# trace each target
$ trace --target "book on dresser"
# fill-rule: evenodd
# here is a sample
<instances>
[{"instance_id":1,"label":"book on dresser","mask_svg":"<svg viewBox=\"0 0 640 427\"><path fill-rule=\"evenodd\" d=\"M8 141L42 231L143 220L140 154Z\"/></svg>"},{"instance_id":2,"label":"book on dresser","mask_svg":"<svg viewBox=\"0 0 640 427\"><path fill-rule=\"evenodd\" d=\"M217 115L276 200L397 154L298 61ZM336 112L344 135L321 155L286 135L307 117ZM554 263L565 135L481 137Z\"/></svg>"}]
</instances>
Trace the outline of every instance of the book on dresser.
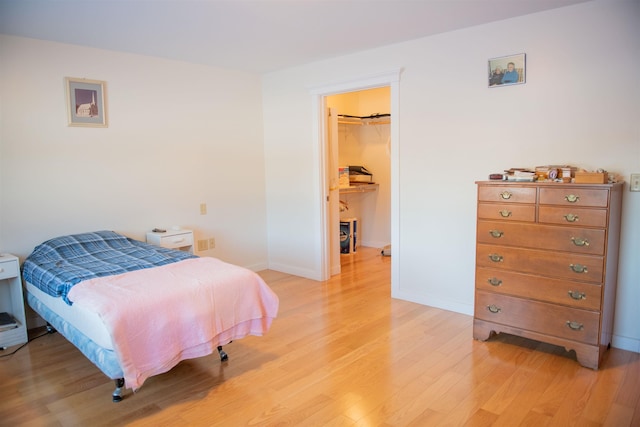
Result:
<instances>
[{"instance_id":1,"label":"book on dresser","mask_svg":"<svg viewBox=\"0 0 640 427\"><path fill-rule=\"evenodd\" d=\"M487 340L493 334L506 333L560 346L569 351L575 351L577 361L584 366L598 370L612 339L617 276L622 190L622 184L586 184L539 182L526 183L522 182L478 181L477 205L475 298L473 336L479 340Z\"/></svg>"}]
</instances>

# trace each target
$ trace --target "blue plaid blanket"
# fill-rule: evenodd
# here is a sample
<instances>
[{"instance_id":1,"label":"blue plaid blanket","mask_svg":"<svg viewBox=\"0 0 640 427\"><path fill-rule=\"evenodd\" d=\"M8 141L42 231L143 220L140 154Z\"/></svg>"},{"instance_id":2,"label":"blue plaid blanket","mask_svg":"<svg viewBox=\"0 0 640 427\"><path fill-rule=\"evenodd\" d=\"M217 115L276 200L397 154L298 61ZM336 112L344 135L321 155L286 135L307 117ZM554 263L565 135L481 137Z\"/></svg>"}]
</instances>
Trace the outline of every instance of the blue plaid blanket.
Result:
<instances>
[{"instance_id":1,"label":"blue plaid blanket","mask_svg":"<svg viewBox=\"0 0 640 427\"><path fill-rule=\"evenodd\" d=\"M66 295L74 285L84 280L123 273L168 264L197 256L174 249L164 248L137 241L111 231L93 232L57 237L38 245L23 263L22 272L24 280L39 288L48 294L57 297L61 297L71 305Z\"/></svg>"}]
</instances>

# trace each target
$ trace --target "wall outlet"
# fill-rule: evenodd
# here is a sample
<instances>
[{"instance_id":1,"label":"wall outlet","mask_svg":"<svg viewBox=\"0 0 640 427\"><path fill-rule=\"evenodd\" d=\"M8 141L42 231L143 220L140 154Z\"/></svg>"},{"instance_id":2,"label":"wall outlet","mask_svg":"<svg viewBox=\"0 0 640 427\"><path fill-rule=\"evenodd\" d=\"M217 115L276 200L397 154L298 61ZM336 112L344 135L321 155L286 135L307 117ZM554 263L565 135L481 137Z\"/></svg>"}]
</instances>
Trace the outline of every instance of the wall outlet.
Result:
<instances>
[{"instance_id":1,"label":"wall outlet","mask_svg":"<svg viewBox=\"0 0 640 427\"><path fill-rule=\"evenodd\" d=\"M210 249L214 249L215 247L215 238L209 238L208 242L209 248Z\"/></svg>"},{"instance_id":2,"label":"wall outlet","mask_svg":"<svg viewBox=\"0 0 640 427\"><path fill-rule=\"evenodd\" d=\"M197 241L198 245L198 251L205 251L209 249L209 247L208 240L204 239L203 240L199 240Z\"/></svg>"},{"instance_id":3,"label":"wall outlet","mask_svg":"<svg viewBox=\"0 0 640 427\"><path fill-rule=\"evenodd\" d=\"M640 173L635 173L637 174L631 174L630 183L630 191L636 192L640 191Z\"/></svg>"}]
</instances>

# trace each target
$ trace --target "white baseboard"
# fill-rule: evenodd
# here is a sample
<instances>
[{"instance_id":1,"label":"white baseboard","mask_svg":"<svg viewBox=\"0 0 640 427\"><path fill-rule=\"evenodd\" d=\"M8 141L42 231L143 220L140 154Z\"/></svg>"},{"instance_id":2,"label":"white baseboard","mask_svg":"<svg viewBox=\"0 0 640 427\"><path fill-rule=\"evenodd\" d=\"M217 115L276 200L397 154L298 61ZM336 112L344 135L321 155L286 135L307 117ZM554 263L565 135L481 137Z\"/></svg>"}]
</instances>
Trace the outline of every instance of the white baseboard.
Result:
<instances>
[{"instance_id":1,"label":"white baseboard","mask_svg":"<svg viewBox=\"0 0 640 427\"><path fill-rule=\"evenodd\" d=\"M319 272L312 270L302 269L294 266L278 263L270 263L266 268L277 271L313 280L320 281L321 280Z\"/></svg>"},{"instance_id":2,"label":"white baseboard","mask_svg":"<svg viewBox=\"0 0 640 427\"><path fill-rule=\"evenodd\" d=\"M614 334L612 340L611 346L615 348L629 351L637 353L640 353L640 339L619 336Z\"/></svg>"},{"instance_id":3,"label":"white baseboard","mask_svg":"<svg viewBox=\"0 0 640 427\"><path fill-rule=\"evenodd\" d=\"M427 296L404 293L400 291L396 291L392 289L392 297L432 307L467 315L473 316L474 308L472 304L469 304L458 301L450 300L444 300L435 298L431 298Z\"/></svg>"}]
</instances>

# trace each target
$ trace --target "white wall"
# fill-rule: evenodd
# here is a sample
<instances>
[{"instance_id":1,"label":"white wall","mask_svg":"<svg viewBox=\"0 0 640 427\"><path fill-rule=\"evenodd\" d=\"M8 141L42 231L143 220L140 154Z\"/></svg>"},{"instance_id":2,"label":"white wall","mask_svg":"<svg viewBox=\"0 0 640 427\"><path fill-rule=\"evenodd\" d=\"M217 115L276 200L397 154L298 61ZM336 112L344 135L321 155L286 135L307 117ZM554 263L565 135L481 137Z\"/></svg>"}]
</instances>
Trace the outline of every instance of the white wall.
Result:
<instances>
[{"instance_id":1,"label":"white wall","mask_svg":"<svg viewBox=\"0 0 640 427\"><path fill-rule=\"evenodd\" d=\"M311 89L322 85L366 77L398 67L403 69L400 86L398 159L393 159L398 170L398 218L400 254L392 259L399 267L399 280L393 284L393 296L464 313L472 314L475 253L476 180L487 179L488 174L512 167L531 167L548 164L568 164L589 169L602 168L619 174L627 181L631 172L640 172L640 84L637 76L640 65L640 3L629 1L611 2L606 0L586 3L435 36L271 73L263 77L268 234L270 267L316 278L320 270L320 154L315 142ZM626 184L623 203L623 225L614 346L640 352L639 270L640 230L640 193L630 193ZM527 84L487 89L487 59L519 53L527 54Z\"/></svg>"},{"instance_id":2,"label":"white wall","mask_svg":"<svg viewBox=\"0 0 640 427\"><path fill-rule=\"evenodd\" d=\"M142 240L149 229L177 225L195 230L196 238L216 238L216 248L202 253L258 270L265 268L267 261L261 85L259 76L179 62L9 36L0 36L0 197L0 251L11 252L23 258L41 241L58 235L102 229L111 229ZM103 80L107 82L109 128L85 128L67 127L64 76ZM207 215L200 215L200 203L207 203Z\"/></svg>"}]
</instances>

